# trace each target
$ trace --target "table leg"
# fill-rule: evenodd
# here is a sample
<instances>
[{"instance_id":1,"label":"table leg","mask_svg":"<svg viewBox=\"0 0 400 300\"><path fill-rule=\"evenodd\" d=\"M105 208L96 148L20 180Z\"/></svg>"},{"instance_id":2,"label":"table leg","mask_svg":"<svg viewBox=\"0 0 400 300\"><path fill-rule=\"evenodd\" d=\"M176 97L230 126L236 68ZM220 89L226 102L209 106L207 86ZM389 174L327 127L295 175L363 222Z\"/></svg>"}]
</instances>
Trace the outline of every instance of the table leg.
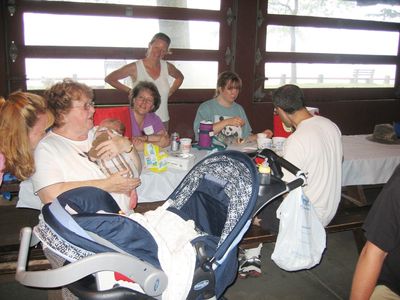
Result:
<instances>
[{"instance_id":1,"label":"table leg","mask_svg":"<svg viewBox=\"0 0 400 300\"><path fill-rule=\"evenodd\" d=\"M342 188L342 197L350 201L356 205L360 207L368 205L364 191L363 186L359 185L355 185L357 186L347 186Z\"/></svg>"},{"instance_id":2,"label":"table leg","mask_svg":"<svg viewBox=\"0 0 400 300\"><path fill-rule=\"evenodd\" d=\"M381 191L384 185L382 184L373 184L369 185L360 185L348 186L342 187L342 191L341 196L345 199L360 207L364 206L368 206L372 204Z\"/></svg>"}]
</instances>

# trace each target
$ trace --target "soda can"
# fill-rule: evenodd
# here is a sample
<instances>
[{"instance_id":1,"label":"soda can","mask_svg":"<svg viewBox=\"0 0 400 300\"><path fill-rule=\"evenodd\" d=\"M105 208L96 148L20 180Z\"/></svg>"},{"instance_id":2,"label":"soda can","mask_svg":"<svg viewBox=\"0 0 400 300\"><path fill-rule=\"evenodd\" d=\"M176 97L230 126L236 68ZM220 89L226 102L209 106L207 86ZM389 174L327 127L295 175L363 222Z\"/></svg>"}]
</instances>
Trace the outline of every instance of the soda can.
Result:
<instances>
[{"instance_id":1,"label":"soda can","mask_svg":"<svg viewBox=\"0 0 400 300\"><path fill-rule=\"evenodd\" d=\"M179 138L180 138L178 133L176 132L175 132L171 134L171 151L178 151L179 149Z\"/></svg>"}]
</instances>

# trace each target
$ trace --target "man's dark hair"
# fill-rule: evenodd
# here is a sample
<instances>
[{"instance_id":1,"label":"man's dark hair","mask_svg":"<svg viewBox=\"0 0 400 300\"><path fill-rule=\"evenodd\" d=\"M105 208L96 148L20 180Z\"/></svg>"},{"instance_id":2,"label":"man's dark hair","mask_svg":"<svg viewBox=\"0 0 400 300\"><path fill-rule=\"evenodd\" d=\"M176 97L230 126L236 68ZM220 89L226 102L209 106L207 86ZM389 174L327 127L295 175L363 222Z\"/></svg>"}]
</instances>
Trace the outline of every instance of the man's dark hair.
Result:
<instances>
[{"instance_id":1,"label":"man's dark hair","mask_svg":"<svg viewBox=\"0 0 400 300\"><path fill-rule=\"evenodd\" d=\"M291 84L286 85L282 86L276 90L273 94L272 98L274 106L280 108L287 113L291 114L299 110L305 106L305 102L304 95L302 91L298 86Z\"/></svg>"}]
</instances>

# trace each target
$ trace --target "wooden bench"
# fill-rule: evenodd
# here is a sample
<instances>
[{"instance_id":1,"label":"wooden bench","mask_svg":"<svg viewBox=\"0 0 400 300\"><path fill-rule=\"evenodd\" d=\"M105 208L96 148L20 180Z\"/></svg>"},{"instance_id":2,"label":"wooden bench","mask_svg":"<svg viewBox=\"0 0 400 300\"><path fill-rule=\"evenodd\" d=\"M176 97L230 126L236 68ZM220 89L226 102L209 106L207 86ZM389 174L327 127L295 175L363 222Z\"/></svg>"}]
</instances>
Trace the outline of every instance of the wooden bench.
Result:
<instances>
[{"instance_id":1,"label":"wooden bench","mask_svg":"<svg viewBox=\"0 0 400 300\"><path fill-rule=\"evenodd\" d=\"M4 246L0 246L0 275L11 274L15 274L18 257L19 249L19 245L8 245ZM28 269L32 271L51 269L51 265L45 256L40 245L38 247L34 247L30 249Z\"/></svg>"},{"instance_id":2,"label":"wooden bench","mask_svg":"<svg viewBox=\"0 0 400 300\"><path fill-rule=\"evenodd\" d=\"M365 80L366 83L372 83L373 81L374 71L376 70L372 69L355 69L353 72L353 77L352 82L354 83L358 83L359 80Z\"/></svg>"}]
</instances>

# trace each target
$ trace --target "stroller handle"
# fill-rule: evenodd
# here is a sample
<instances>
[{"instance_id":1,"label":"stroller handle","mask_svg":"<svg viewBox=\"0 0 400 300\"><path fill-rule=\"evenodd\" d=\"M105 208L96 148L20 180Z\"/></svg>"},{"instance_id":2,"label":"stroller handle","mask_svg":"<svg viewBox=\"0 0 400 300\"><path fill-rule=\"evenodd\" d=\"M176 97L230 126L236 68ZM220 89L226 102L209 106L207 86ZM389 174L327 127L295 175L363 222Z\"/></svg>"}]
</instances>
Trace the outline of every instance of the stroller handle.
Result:
<instances>
[{"instance_id":1,"label":"stroller handle","mask_svg":"<svg viewBox=\"0 0 400 300\"><path fill-rule=\"evenodd\" d=\"M139 283L146 294L153 297L161 295L167 286L168 279L164 272L143 261L138 258L115 252L107 253L102 253L89 256L75 262L53 270L37 271L26 271L26 266L27 262L32 231L31 227L26 227L21 230L21 239L15 279L24 285L33 287L50 288L65 286L92 274L103 271L111 271L121 273Z\"/></svg>"},{"instance_id":2,"label":"stroller handle","mask_svg":"<svg viewBox=\"0 0 400 300\"><path fill-rule=\"evenodd\" d=\"M304 172L291 163L285 159L279 156L273 151L269 149L263 149L257 156L268 159L269 163L274 175L279 178L283 177L282 167L289 171L291 173L296 176L296 179L288 184L290 190L306 183L306 176ZM303 181L299 185L299 180Z\"/></svg>"},{"instance_id":3,"label":"stroller handle","mask_svg":"<svg viewBox=\"0 0 400 300\"><path fill-rule=\"evenodd\" d=\"M253 211L253 216L257 215L259 211L269 203L280 196L285 194L298 187L302 186L306 184L306 176L304 172L285 159L277 155L276 153L269 149L264 149L258 152L256 156L267 160L274 176L274 180L271 179L270 183L266 185L261 185L260 183L260 188L256 205ZM286 183L281 180L283 176L282 167L286 169L289 172L293 174L296 178L290 182Z\"/></svg>"}]
</instances>

